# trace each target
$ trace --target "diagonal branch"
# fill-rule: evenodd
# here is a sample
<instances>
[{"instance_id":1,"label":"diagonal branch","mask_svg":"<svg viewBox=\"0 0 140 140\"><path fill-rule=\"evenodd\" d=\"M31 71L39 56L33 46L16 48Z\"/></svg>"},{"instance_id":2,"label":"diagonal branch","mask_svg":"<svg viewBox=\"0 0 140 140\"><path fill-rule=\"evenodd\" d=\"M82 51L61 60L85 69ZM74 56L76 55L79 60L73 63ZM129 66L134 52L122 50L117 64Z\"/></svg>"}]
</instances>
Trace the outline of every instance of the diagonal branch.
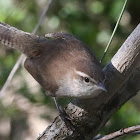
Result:
<instances>
[{"instance_id":1,"label":"diagonal branch","mask_svg":"<svg viewBox=\"0 0 140 140\"><path fill-rule=\"evenodd\" d=\"M65 110L71 119L71 123L75 126L78 131L73 131L69 129L61 119L59 116L55 119L53 123L45 130L43 134L39 139L40 140L52 140L59 139L72 140L79 140L83 139L90 140L94 137L96 136L100 129L101 129L114 113L118 111L125 102L126 102L132 97L137 94L140 89L140 53L140 23L135 30L134 30L121 47L112 59L111 61L103 70L106 76L106 79L105 83L107 87L109 93L101 95L95 98L89 99L76 99L74 100L65 107Z\"/></svg>"},{"instance_id":2,"label":"diagonal branch","mask_svg":"<svg viewBox=\"0 0 140 140\"><path fill-rule=\"evenodd\" d=\"M102 138L96 138L92 140L110 140L124 135L131 134L136 133L134 132L140 131L140 125L135 125L137 126L134 126L126 128L120 130L105 136L101 137Z\"/></svg>"}]
</instances>

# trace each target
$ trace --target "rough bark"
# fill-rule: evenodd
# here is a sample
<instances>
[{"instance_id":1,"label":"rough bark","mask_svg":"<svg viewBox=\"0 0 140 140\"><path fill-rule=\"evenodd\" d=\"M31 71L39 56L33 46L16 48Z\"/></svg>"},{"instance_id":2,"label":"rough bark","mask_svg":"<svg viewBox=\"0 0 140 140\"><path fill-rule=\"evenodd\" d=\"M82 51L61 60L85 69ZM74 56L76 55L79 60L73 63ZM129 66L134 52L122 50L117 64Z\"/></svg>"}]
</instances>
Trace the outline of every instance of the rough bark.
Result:
<instances>
[{"instance_id":1,"label":"rough bark","mask_svg":"<svg viewBox=\"0 0 140 140\"><path fill-rule=\"evenodd\" d=\"M129 99L137 94L140 89L140 33L140 23L135 30L134 30L121 47L112 59L103 70L106 76L106 80L105 83L107 87L108 91L108 93L99 96L95 98L89 99L76 99L69 103L65 108L66 113L70 116L71 120L71 123L75 126L76 130L74 131L73 131L66 126L59 116L55 119L53 123L42 133L38 139L43 140L63 140L61 139L70 140L90 140L96 136L100 129L101 129L114 113L118 111L124 103L128 101Z\"/></svg>"}]
</instances>

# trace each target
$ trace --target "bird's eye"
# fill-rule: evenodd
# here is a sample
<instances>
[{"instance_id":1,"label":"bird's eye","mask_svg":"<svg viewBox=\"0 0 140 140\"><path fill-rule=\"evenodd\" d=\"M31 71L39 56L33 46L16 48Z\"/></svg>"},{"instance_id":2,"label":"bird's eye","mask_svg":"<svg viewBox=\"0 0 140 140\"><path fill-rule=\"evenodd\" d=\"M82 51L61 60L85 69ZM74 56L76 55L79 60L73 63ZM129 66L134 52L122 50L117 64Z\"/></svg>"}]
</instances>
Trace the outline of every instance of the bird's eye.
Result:
<instances>
[{"instance_id":1,"label":"bird's eye","mask_svg":"<svg viewBox=\"0 0 140 140\"><path fill-rule=\"evenodd\" d=\"M87 83L89 83L89 81L90 81L88 77L84 77L84 81Z\"/></svg>"}]
</instances>

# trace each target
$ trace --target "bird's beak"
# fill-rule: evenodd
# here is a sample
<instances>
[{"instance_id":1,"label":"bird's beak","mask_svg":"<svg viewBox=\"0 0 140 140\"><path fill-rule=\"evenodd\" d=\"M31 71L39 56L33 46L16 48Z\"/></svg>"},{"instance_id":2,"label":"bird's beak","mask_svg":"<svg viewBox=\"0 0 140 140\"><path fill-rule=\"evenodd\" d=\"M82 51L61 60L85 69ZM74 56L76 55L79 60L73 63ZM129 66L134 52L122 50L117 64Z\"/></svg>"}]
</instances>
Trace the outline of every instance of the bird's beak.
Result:
<instances>
[{"instance_id":1,"label":"bird's beak","mask_svg":"<svg viewBox=\"0 0 140 140\"><path fill-rule=\"evenodd\" d=\"M98 86L105 92L107 92L107 90L104 84L103 83L99 83Z\"/></svg>"}]
</instances>

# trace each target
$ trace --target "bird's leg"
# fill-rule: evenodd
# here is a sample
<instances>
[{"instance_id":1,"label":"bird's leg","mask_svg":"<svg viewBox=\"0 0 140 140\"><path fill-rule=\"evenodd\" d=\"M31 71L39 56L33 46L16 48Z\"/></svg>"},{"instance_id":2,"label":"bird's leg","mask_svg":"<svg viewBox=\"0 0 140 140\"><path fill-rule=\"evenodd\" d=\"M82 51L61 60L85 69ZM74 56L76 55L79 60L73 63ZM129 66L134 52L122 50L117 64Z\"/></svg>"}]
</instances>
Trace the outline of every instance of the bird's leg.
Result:
<instances>
[{"instance_id":1,"label":"bird's leg","mask_svg":"<svg viewBox=\"0 0 140 140\"><path fill-rule=\"evenodd\" d=\"M66 114L62 108L58 103L56 97L53 97L54 102L58 111L60 116L63 114L64 116L64 112Z\"/></svg>"},{"instance_id":2,"label":"bird's leg","mask_svg":"<svg viewBox=\"0 0 140 140\"><path fill-rule=\"evenodd\" d=\"M62 107L58 104L56 97L53 97L53 99L58 110L59 114L61 118L65 123L68 127L70 127L74 132L75 129L72 123L71 124L71 119L66 113Z\"/></svg>"},{"instance_id":3,"label":"bird's leg","mask_svg":"<svg viewBox=\"0 0 140 140\"><path fill-rule=\"evenodd\" d=\"M73 132L77 132L78 135L80 135L85 139L86 139L84 135L81 133L80 132L77 128L77 127L72 124L71 121L72 119L67 115L65 111L58 103L56 97L53 97L53 99L57 108L59 112L59 114L61 118L65 123L67 127L69 127Z\"/></svg>"}]
</instances>

